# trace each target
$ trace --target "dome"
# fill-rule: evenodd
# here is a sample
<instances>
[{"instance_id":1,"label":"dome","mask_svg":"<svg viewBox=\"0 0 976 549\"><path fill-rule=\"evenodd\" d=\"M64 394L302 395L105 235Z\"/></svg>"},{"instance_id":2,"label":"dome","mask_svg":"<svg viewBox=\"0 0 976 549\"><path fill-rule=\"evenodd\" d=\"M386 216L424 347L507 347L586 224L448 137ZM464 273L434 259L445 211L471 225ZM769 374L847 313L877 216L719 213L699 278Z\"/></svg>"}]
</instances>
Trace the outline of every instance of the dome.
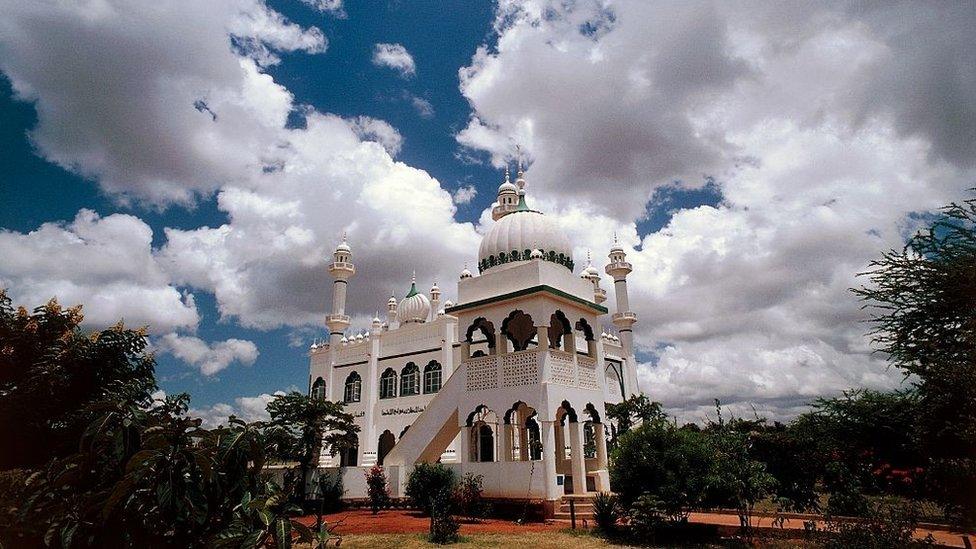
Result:
<instances>
[{"instance_id":1,"label":"dome","mask_svg":"<svg viewBox=\"0 0 976 549\"><path fill-rule=\"evenodd\" d=\"M426 322L430 314L431 305L429 300L424 294L416 292L416 282L413 282L410 290L406 297L399 303L397 314L398 319L401 324L410 323L419 323Z\"/></svg>"},{"instance_id":2,"label":"dome","mask_svg":"<svg viewBox=\"0 0 976 549\"><path fill-rule=\"evenodd\" d=\"M544 255L540 249L536 248L531 251L530 255L530 259L543 259Z\"/></svg>"},{"instance_id":3,"label":"dome","mask_svg":"<svg viewBox=\"0 0 976 549\"><path fill-rule=\"evenodd\" d=\"M518 186L513 183L507 181L500 185L498 189L498 194L504 194L508 193L517 194L519 189Z\"/></svg>"},{"instance_id":4,"label":"dome","mask_svg":"<svg viewBox=\"0 0 976 549\"><path fill-rule=\"evenodd\" d=\"M600 276L598 270L590 264L582 271L580 276L583 278L599 278Z\"/></svg>"},{"instance_id":5,"label":"dome","mask_svg":"<svg viewBox=\"0 0 976 549\"><path fill-rule=\"evenodd\" d=\"M465 268L461 271L460 275L460 279L472 278L472 274L470 270L469 270L466 265Z\"/></svg>"},{"instance_id":6,"label":"dome","mask_svg":"<svg viewBox=\"0 0 976 549\"><path fill-rule=\"evenodd\" d=\"M482 240L479 251L479 269L484 271L502 263L527 260L526 255L537 249L544 253L544 259L560 263L572 269L572 249L568 239L555 223L538 211L530 210L524 205L524 196L520 201L518 209L503 216L492 226Z\"/></svg>"}]
</instances>

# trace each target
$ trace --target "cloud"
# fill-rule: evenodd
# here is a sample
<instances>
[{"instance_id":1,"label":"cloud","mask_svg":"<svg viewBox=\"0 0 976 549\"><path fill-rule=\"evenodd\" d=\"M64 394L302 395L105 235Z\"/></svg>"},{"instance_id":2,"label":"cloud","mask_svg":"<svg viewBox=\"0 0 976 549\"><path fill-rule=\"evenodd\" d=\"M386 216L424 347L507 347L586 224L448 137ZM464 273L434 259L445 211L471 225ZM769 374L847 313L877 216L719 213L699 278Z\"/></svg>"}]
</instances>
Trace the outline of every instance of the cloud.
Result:
<instances>
[{"instance_id":1,"label":"cloud","mask_svg":"<svg viewBox=\"0 0 976 549\"><path fill-rule=\"evenodd\" d=\"M402 146L402 137L396 129L386 122L381 120L365 116L360 116L350 120L350 126L360 139L367 141L373 141L380 144L387 152L391 156L396 156L399 152Z\"/></svg>"},{"instance_id":2,"label":"cloud","mask_svg":"<svg viewBox=\"0 0 976 549\"><path fill-rule=\"evenodd\" d=\"M420 97L407 94L412 106L420 117L428 119L434 117L434 110L432 104L427 100Z\"/></svg>"},{"instance_id":3,"label":"cloud","mask_svg":"<svg viewBox=\"0 0 976 549\"><path fill-rule=\"evenodd\" d=\"M583 3L501 2L496 20L498 48L481 48L461 74L461 90L474 108L468 124L456 137L466 151L487 153L496 165L512 157L517 142L532 162L527 174L530 204L550 213L577 244L576 254L609 248L611 230L617 230L635 269L629 280L630 303L640 316L635 332L642 351L652 357L639 369L642 389L684 419L701 419L716 397L741 414L755 408L776 419L788 418L817 396L837 394L850 387L893 388L903 381L900 372L887 369L883 357L871 354L860 305L847 289L863 282L856 277L884 249L900 246L917 227L917 216L962 196L974 179L971 113L976 112L976 89L965 66L973 50L973 14L939 6L880 4L853 11L841 4L815 4L800 13L770 5L748 10L724 3L654 4L624 1ZM679 192L711 182L721 195L718 205L678 208L660 231L639 235L636 224L659 188ZM910 38L936 34L931 43Z\"/></svg>"},{"instance_id":4,"label":"cloud","mask_svg":"<svg viewBox=\"0 0 976 549\"><path fill-rule=\"evenodd\" d=\"M416 72L416 68L414 60L411 54L400 44L379 43L374 45L372 60L373 64L377 66L390 68L398 72L401 77L408 78L414 76Z\"/></svg>"},{"instance_id":5,"label":"cloud","mask_svg":"<svg viewBox=\"0 0 976 549\"><path fill-rule=\"evenodd\" d=\"M458 188L453 195L453 199L456 204L467 204L471 202L477 194L477 189L472 185L466 185Z\"/></svg>"},{"instance_id":6,"label":"cloud","mask_svg":"<svg viewBox=\"0 0 976 549\"><path fill-rule=\"evenodd\" d=\"M152 333L162 333L179 328L194 329L200 319L192 294L181 292L169 283L169 278L154 257L152 247L153 230L141 220L131 215L117 214L102 217L90 210L82 209L71 223L48 222L28 234L0 229L0 287L5 287L14 301L34 308L54 297L64 305L84 304L85 325L95 328L104 328L122 320L130 327L148 325Z\"/></svg>"},{"instance_id":7,"label":"cloud","mask_svg":"<svg viewBox=\"0 0 976 549\"><path fill-rule=\"evenodd\" d=\"M229 416L233 415L247 422L268 421L270 417L267 411L267 406L276 396L286 394L280 390L272 394L265 393L252 397L239 397L235 399L234 404L224 403L218 403L205 408L191 408L187 411L189 416L202 419L204 428L214 428L227 423Z\"/></svg>"},{"instance_id":8,"label":"cloud","mask_svg":"<svg viewBox=\"0 0 976 549\"><path fill-rule=\"evenodd\" d=\"M234 338L216 342L208 343L200 338L169 333L163 336L156 342L156 346L160 352L170 354L190 365L198 368L203 375L211 376L225 369L234 362L238 362L245 366L250 366L255 362L259 354L257 347L253 342Z\"/></svg>"},{"instance_id":9,"label":"cloud","mask_svg":"<svg viewBox=\"0 0 976 549\"><path fill-rule=\"evenodd\" d=\"M342 19L346 18L346 14L344 10L344 4L343 0L300 0L305 4L310 6L320 11L329 13L338 18Z\"/></svg>"}]
</instances>

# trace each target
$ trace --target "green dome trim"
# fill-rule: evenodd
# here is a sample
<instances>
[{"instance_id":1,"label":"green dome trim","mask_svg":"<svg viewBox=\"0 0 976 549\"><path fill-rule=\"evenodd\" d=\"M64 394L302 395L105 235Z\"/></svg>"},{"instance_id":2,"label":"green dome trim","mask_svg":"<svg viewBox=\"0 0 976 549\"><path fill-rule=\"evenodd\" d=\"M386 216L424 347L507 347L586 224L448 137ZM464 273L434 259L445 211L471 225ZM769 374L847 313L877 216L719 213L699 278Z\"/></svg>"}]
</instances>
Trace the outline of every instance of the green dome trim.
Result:
<instances>
[{"instance_id":1,"label":"green dome trim","mask_svg":"<svg viewBox=\"0 0 976 549\"><path fill-rule=\"evenodd\" d=\"M417 283L413 282L410 290L405 297L405 298L409 298L413 296L418 294L418 292L416 288L416 284Z\"/></svg>"}]
</instances>

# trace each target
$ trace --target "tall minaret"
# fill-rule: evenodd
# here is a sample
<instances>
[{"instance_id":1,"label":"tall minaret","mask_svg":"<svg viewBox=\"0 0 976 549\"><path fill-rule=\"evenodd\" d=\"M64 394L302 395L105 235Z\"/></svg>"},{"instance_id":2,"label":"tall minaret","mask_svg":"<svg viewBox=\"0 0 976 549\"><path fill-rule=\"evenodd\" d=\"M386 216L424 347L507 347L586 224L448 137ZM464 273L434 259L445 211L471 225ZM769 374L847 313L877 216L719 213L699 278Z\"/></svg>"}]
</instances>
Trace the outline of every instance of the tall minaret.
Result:
<instances>
[{"instance_id":1,"label":"tall minaret","mask_svg":"<svg viewBox=\"0 0 976 549\"><path fill-rule=\"evenodd\" d=\"M389 330L394 328L394 324L397 318L397 308L398 304L394 294L395 293L391 292L391 296L388 301L387 304L388 309L387 314L387 329Z\"/></svg>"},{"instance_id":2,"label":"tall minaret","mask_svg":"<svg viewBox=\"0 0 976 549\"><path fill-rule=\"evenodd\" d=\"M627 364L624 374L625 397L639 393L636 374L636 359L634 352L632 327L637 321L637 314L630 311L626 280L627 275L632 271L632 265L626 261L626 254L614 234L614 243L609 254L610 263L605 268L606 273L613 278L616 297L616 311L611 318L613 324L618 329Z\"/></svg>"},{"instance_id":3,"label":"tall minaret","mask_svg":"<svg viewBox=\"0 0 976 549\"><path fill-rule=\"evenodd\" d=\"M430 321L436 320L440 306L440 301L441 291L436 282L436 280L430 290L431 312Z\"/></svg>"},{"instance_id":4,"label":"tall minaret","mask_svg":"<svg viewBox=\"0 0 976 549\"><path fill-rule=\"evenodd\" d=\"M336 248L333 254L334 261L329 265L328 270L334 279L333 292L333 305L331 313L326 319L326 324L330 331L330 346L335 349L344 333L350 323L350 317L345 314L345 306L348 281L355 273L355 268L351 260L352 254L344 232L342 241Z\"/></svg>"},{"instance_id":5,"label":"tall minaret","mask_svg":"<svg viewBox=\"0 0 976 549\"><path fill-rule=\"evenodd\" d=\"M587 252L587 265L581 273L580 277L587 280L592 284L594 293L594 302L601 305L606 299L606 291L600 287L600 276L598 271L592 264L589 249Z\"/></svg>"}]
</instances>

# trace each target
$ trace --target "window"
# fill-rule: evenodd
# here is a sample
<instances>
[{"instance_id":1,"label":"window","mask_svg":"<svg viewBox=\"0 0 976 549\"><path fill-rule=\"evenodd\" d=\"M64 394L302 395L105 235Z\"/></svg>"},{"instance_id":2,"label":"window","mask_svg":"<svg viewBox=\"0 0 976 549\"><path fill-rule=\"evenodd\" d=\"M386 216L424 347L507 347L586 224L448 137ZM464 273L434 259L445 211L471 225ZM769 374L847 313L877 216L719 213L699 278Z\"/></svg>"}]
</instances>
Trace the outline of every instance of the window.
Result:
<instances>
[{"instance_id":1,"label":"window","mask_svg":"<svg viewBox=\"0 0 976 549\"><path fill-rule=\"evenodd\" d=\"M395 371L388 367L382 374L380 379L379 398L383 399L396 398L396 392L397 376Z\"/></svg>"},{"instance_id":2,"label":"window","mask_svg":"<svg viewBox=\"0 0 976 549\"><path fill-rule=\"evenodd\" d=\"M361 390L362 384L360 375L352 371L346 379L344 389L344 402L347 403L360 402L361 398Z\"/></svg>"},{"instance_id":3,"label":"window","mask_svg":"<svg viewBox=\"0 0 976 549\"><path fill-rule=\"evenodd\" d=\"M315 380L312 386L310 395L312 399L321 400L326 400L326 385L324 380L321 376Z\"/></svg>"},{"instance_id":4,"label":"window","mask_svg":"<svg viewBox=\"0 0 976 549\"><path fill-rule=\"evenodd\" d=\"M442 383L442 369L440 364L435 361L430 361L424 370L424 375L423 390L424 394L428 394L437 393L441 387Z\"/></svg>"},{"instance_id":5,"label":"window","mask_svg":"<svg viewBox=\"0 0 976 549\"><path fill-rule=\"evenodd\" d=\"M400 388L400 395L403 396L415 395L420 393L420 373L419 369L414 363L410 362L404 368L401 373Z\"/></svg>"}]
</instances>

